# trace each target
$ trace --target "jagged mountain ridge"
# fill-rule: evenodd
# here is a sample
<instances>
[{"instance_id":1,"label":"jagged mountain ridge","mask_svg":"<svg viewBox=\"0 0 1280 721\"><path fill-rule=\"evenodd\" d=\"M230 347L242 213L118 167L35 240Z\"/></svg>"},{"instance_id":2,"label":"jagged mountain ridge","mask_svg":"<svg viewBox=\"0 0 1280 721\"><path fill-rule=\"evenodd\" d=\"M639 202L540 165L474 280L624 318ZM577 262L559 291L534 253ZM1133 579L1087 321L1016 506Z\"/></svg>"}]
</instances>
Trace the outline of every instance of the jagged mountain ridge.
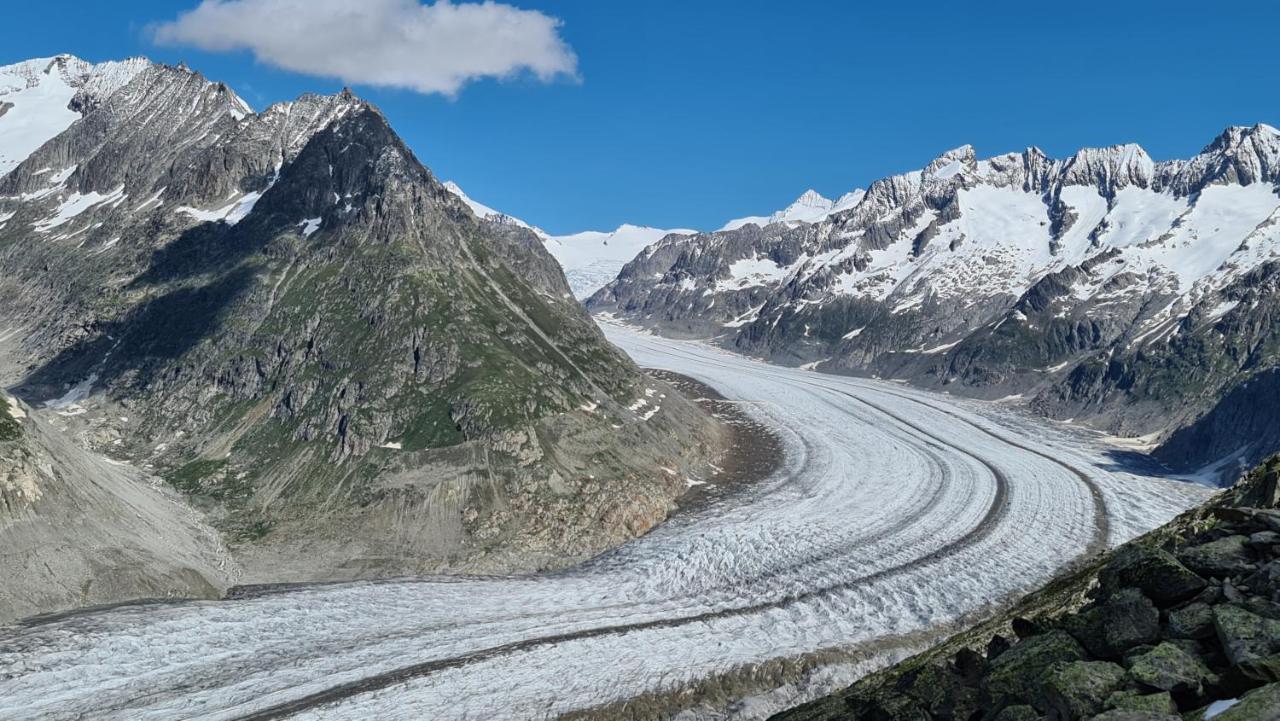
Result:
<instances>
[{"instance_id":1,"label":"jagged mountain ridge","mask_svg":"<svg viewBox=\"0 0 1280 721\"><path fill-rule=\"evenodd\" d=\"M614 313L668 333L718 338L741 349L791 363L812 363L825 370L904 378L992 398L1025 394L1037 408L1056 417L1083 420L1124 436L1166 433L1209 414L1220 398L1272 361L1275 333L1269 313L1234 300L1270 271L1280 247L1280 132L1269 125L1228 129L1190 161L1155 162L1136 144L1084 150L1058 161L1034 148L979 161L970 145L947 152L921 170L876 181L854 205L815 223L773 223L662 241L648 248L588 302L594 310ZM1172 344L1204 345L1221 322L1251 326L1254 352L1230 361L1189 389L1168 384L1142 391L1127 372ZM1210 457L1170 453L1188 463L1207 462ZM1237 446L1233 450L1255 457L1270 450Z\"/></svg>"},{"instance_id":2,"label":"jagged mountain ridge","mask_svg":"<svg viewBox=\"0 0 1280 721\"><path fill-rule=\"evenodd\" d=\"M139 58L92 64L70 55L61 55L49 58L40 58L0 67L0 176L4 175L39 146L63 130L106 97L125 85L149 64L145 59Z\"/></svg>"},{"instance_id":3,"label":"jagged mountain ridge","mask_svg":"<svg viewBox=\"0 0 1280 721\"><path fill-rule=\"evenodd\" d=\"M606 341L571 295L560 270L532 231L478 218L411 154L375 107L349 94L305 97L252 114L234 92L185 68L150 65L0 179L0 300L8 326L0 332L0 363L26 399L82 415L86 438L115 437L112 453L155 469L202 508L232 543L250 581L361 577L429 570L537 568L567 564L647 530L673 509L686 475L655 470L662 466L692 473L720 440L720 427L666 385L647 378Z\"/></svg>"}]
</instances>

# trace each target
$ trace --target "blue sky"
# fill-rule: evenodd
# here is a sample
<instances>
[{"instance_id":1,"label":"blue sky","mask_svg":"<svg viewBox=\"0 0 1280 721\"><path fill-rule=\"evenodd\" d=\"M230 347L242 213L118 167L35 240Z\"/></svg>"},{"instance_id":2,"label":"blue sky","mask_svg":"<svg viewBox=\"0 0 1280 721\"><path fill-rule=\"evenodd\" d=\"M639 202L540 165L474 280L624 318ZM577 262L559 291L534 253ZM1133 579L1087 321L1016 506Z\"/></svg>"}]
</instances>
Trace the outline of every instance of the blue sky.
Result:
<instances>
[{"instance_id":1,"label":"blue sky","mask_svg":"<svg viewBox=\"0 0 1280 721\"><path fill-rule=\"evenodd\" d=\"M513 0L513 4L560 19L559 36L577 58L577 77L540 80L527 72L514 80L481 79L465 85L454 97L356 84L356 92L378 104L416 153L440 178L455 180L475 198L555 232L612 228L623 222L669 227L716 228L729 218L778 210L809 186L830 197L894 173L917 168L948 148L971 142L982 156L1037 145L1056 157L1086 146L1139 141L1156 159L1191 156L1229 124L1280 123L1280 58L1275 45L1280 2L1237 3L1228 10L1192 2L1074 2L1070 3L836 2ZM336 92L342 81L284 71L255 60L248 51L216 53L155 43L147 27L196 6L191 2L11 3L4 12L9 28L0 63L66 51L94 61L140 54L165 62L183 61L213 79L225 81L257 108L307 91Z\"/></svg>"}]
</instances>

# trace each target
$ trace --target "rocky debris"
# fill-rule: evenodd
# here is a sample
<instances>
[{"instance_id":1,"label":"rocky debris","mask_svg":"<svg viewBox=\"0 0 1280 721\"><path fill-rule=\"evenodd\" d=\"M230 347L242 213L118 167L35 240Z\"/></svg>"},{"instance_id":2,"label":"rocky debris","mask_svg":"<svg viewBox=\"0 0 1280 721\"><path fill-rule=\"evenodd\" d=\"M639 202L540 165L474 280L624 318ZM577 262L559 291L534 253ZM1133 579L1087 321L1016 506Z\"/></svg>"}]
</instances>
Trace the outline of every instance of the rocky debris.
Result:
<instances>
[{"instance_id":1,"label":"rocky debris","mask_svg":"<svg viewBox=\"0 0 1280 721\"><path fill-rule=\"evenodd\" d=\"M1280 561L1280 549L1269 534L1280 517L1275 508L1238 505L1258 498L1271 500L1268 482L1280 468L1280 455L1242 479L1238 485L1166 525L1107 554L1100 562L1029 596L1019 608L1067 608L1042 615L1009 614L894 667L868 677L839 694L776 716L779 720L936 721L1173 721L1212 719L1275 721L1280 718L1280 576L1272 571ZM990 632L1011 627L1017 641Z\"/></svg>"},{"instance_id":2,"label":"rocky debris","mask_svg":"<svg viewBox=\"0 0 1280 721\"><path fill-rule=\"evenodd\" d=\"M16 432L0 435L0 571L0 625L32 615L143 598L215 598L239 579L239 569L219 535L158 478L79 447L39 413L0 392L0 431L12 424Z\"/></svg>"}]
</instances>

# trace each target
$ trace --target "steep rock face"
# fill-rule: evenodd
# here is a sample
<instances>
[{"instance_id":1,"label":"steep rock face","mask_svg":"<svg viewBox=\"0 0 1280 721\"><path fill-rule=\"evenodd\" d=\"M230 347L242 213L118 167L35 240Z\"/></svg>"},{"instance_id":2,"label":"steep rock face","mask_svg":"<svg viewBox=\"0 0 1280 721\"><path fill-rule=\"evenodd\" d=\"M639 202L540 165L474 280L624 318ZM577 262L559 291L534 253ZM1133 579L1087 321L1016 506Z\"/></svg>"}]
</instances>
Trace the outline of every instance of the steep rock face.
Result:
<instances>
[{"instance_id":1,"label":"steep rock face","mask_svg":"<svg viewBox=\"0 0 1280 721\"><path fill-rule=\"evenodd\" d=\"M824 370L902 378L989 398L1020 395L1056 417L1087 421L1116 434L1166 433L1202 417L1232 388L1269 365L1270 304L1238 299L1252 287L1267 288L1268 265L1280 259L1280 131L1260 125L1229 129L1190 161L1155 162L1135 144L1082 150L1066 160L1052 160L1035 148L979 161L969 145L947 152L920 171L876 181L852 206L814 223L747 224L733 230L664 240L646 249L587 303L595 311L610 312L666 333L707 337L785 363L815 363ZM1159 360L1193 353L1215 370L1195 380L1196 394L1188 400L1161 373ZM1230 317L1262 348L1250 348L1240 362L1214 354L1242 352L1210 339L1214 322ZM1215 458L1171 453L1189 467ZM1268 451L1263 431L1246 461ZM1217 450L1229 445L1224 437L1203 447ZM1209 424L1218 434L1226 433L1229 425Z\"/></svg>"},{"instance_id":2,"label":"steep rock face","mask_svg":"<svg viewBox=\"0 0 1280 721\"><path fill-rule=\"evenodd\" d=\"M115 415L132 419L113 451L154 468L211 516L235 547L249 581L308 580L449 569L506 570L564 565L646 531L672 511L686 476L662 471L701 464L722 440L719 426L668 386L645 377L603 337L573 298L559 268L533 232L517 226L479 219L410 153L376 109L350 95L310 96L253 115L229 89L182 68L151 66L0 181L0 250L11 374L22 367L21 394L108 423Z\"/></svg>"}]
</instances>

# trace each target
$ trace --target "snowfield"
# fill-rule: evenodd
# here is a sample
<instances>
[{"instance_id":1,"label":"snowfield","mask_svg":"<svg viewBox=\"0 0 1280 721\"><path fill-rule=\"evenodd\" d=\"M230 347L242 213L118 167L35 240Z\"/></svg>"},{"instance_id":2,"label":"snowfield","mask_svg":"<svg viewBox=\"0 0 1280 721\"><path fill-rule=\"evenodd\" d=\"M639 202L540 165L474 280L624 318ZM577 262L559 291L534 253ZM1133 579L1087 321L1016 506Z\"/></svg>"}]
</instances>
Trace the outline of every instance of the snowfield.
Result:
<instances>
[{"instance_id":1,"label":"snowfield","mask_svg":"<svg viewBox=\"0 0 1280 721\"><path fill-rule=\"evenodd\" d=\"M7 719L540 719L669 689L747 664L831 648L875 647L889 661L896 638L929 631L1040 584L1066 563L1163 522L1208 493L1203 487L1125 473L1092 436L985 405L884 383L772 366L695 343L667 340L607 324L608 336L643 365L681 372L710 384L782 434L787 458L773 478L700 511L683 514L644 537L570 571L524 578L432 578L306 586L224 602L182 602L126 606L0 630L0 717Z\"/></svg>"}]
</instances>

